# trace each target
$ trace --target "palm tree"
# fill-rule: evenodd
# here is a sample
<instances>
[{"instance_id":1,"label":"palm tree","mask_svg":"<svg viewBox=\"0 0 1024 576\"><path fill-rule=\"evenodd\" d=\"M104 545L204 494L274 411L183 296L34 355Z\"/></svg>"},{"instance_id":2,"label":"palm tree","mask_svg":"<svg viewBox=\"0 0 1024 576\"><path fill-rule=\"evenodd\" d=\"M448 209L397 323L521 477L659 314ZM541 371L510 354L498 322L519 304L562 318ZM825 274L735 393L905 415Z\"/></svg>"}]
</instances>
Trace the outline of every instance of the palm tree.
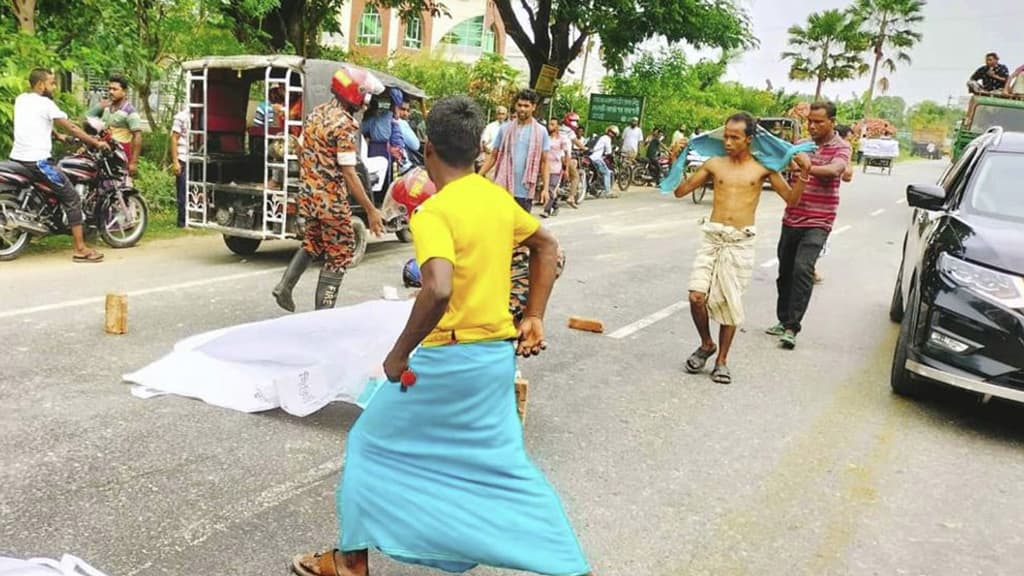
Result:
<instances>
[{"instance_id":1,"label":"palm tree","mask_svg":"<svg viewBox=\"0 0 1024 576\"><path fill-rule=\"evenodd\" d=\"M874 57L870 83L866 97L865 116L870 115L872 100L876 86L883 92L888 90L889 78L878 79L879 66L884 67L890 74L896 71L897 62L910 64L911 60L906 51L922 39L922 34L914 29L924 20L923 11L926 0L857 0L854 10L864 21L864 28L870 39L869 45Z\"/></svg>"},{"instance_id":2,"label":"palm tree","mask_svg":"<svg viewBox=\"0 0 1024 576\"><path fill-rule=\"evenodd\" d=\"M861 19L852 12L833 9L809 15L806 27L795 25L789 28L788 45L794 50L782 52L782 58L791 60L790 80L816 80L815 100L820 99L823 84L828 81L848 80L867 74L868 67L862 55L868 46L866 37L860 30Z\"/></svg>"}]
</instances>

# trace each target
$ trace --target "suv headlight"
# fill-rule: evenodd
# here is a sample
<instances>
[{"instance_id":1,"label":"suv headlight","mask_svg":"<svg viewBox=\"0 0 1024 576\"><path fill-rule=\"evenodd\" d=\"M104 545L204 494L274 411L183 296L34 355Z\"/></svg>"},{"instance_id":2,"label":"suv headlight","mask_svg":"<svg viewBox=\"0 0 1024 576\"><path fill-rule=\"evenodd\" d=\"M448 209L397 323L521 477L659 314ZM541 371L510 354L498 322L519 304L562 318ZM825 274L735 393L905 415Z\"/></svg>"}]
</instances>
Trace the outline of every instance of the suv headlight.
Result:
<instances>
[{"instance_id":1,"label":"suv headlight","mask_svg":"<svg viewBox=\"0 0 1024 576\"><path fill-rule=\"evenodd\" d=\"M945 253L940 256L938 264L939 269L945 278L957 285L970 290L977 294L1011 308L1024 308L1024 278L1012 275L970 263Z\"/></svg>"}]
</instances>

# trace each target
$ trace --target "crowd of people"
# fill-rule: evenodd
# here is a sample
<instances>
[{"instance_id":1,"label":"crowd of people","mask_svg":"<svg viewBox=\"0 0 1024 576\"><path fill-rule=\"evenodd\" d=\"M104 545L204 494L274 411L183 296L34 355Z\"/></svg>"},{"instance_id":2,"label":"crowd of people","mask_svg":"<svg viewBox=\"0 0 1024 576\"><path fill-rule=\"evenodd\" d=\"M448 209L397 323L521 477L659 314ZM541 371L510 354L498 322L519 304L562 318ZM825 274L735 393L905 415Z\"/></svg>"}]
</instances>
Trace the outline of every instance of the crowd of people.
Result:
<instances>
[{"instance_id":1,"label":"crowd of people","mask_svg":"<svg viewBox=\"0 0 1024 576\"><path fill-rule=\"evenodd\" d=\"M356 172L360 135L380 154L396 157L419 152L431 185L402 196L414 242L417 293L408 323L382 365L388 381L403 384L381 390L348 435L345 470L336 495L341 533L336 548L294 558L292 569L301 576L368 575L368 549L375 548L398 560L456 572L483 564L547 574L584 575L592 573L556 493L526 454L514 400L515 356L534 356L546 349L544 318L552 287L566 261L555 237L530 214L536 199L548 216L557 208L557 191L564 176L577 181L579 168L571 152L585 148L602 161L620 132L613 125L588 148L575 113L543 124L534 118L540 96L526 88L515 96L513 117L500 107L495 122L486 125L480 107L467 97L442 98L431 107L422 140L404 120L408 109L400 93L390 92L391 110L366 109L386 88L367 70L343 66L330 80L331 99L307 112L301 131L298 213L305 221L305 237L272 294L280 307L295 311L292 290L312 260L324 260L315 294L315 309L333 308L353 253L351 197L364 208L371 234L383 233L382 216ZM724 123L724 153L709 159L686 180L673 185L674 196L682 198L710 180L715 188L712 212L704 226L688 284L691 313L701 342L685 362L687 372L698 373L715 356L711 379L718 384L732 383L727 357L738 327L744 320L742 296L753 274L756 213L765 180L786 203L778 249L777 324L767 331L793 349L813 290L815 262L824 249L838 210L840 182L849 175L850 145L837 131L833 104L814 103L808 118L809 140L755 158L752 151L763 134L749 113L734 114ZM69 121L52 101L53 73L37 69L29 79L33 89L15 102L15 158L58 185L61 199L74 214L74 199L51 163L50 137L54 124L94 146L105 146ZM114 137L136 160L141 146L136 112L124 103L124 81L111 78L110 101L96 111L123 131ZM635 159L646 142L649 159L665 150L665 134L658 128L645 138L636 118L622 133L622 153ZM176 117L172 133L178 174L187 153L182 136L189 119ZM262 122L280 122L280 103L274 96L262 112ZM74 223L76 259L94 259ZM703 137L679 127L671 140L678 147ZM710 320L720 323L717 343L710 331Z\"/></svg>"}]
</instances>

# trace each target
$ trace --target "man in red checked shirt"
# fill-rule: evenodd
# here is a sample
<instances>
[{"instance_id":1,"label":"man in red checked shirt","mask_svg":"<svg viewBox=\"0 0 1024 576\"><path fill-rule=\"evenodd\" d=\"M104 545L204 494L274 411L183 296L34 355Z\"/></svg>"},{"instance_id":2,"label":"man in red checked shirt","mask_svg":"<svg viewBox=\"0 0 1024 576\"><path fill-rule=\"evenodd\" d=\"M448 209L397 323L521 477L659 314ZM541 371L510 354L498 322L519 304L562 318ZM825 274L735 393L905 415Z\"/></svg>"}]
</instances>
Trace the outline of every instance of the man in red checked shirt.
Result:
<instances>
[{"instance_id":1,"label":"man in red checked shirt","mask_svg":"<svg viewBox=\"0 0 1024 576\"><path fill-rule=\"evenodd\" d=\"M813 289L815 264L828 238L835 220L839 203L839 189L842 178L850 163L851 145L835 131L836 110L833 103L818 102L811 105L808 120L808 130L818 150L811 154L810 179L798 204L785 210L777 252L779 263L777 313L778 323L765 332L780 338L780 344L787 349L795 348L797 335L800 331Z\"/></svg>"}]
</instances>

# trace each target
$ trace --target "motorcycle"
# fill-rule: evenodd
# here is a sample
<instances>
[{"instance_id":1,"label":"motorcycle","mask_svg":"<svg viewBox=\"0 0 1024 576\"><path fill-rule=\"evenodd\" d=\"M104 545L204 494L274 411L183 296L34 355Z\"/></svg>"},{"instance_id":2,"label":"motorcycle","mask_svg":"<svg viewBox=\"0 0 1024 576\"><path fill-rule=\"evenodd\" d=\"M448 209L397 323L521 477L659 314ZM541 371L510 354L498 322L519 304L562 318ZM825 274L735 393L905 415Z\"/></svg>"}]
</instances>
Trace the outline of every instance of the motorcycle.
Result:
<instances>
[{"instance_id":1,"label":"motorcycle","mask_svg":"<svg viewBox=\"0 0 1024 576\"><path fill-rule=\"evenodd\" d=\"M631 179L632 184L636 186L647 186L654 187L658 185L658 181L656 181L651 169L651 160L646 157L638 157L635 165L632 170ZM658 157L659 170L662 177L667 174L670 168L669 158L663 154Z\"/></svg>"},{"instance_id":2,"label":"motorcycle","mask_svg":"<svg viewBox=\"0 0 1024 576\"><path fill-rule=\"evenodd\" d=\"M109 131L101 120L89 117L85 124L85 131L111 145L110 151L94 150L83 147L78 151L60 159L57 164L81 197L86 235L96 232L111 248L125 248L133 246L141 239L148 223L148 207L140 192L128 183L127 156L121 147L112 141ZM32 171L19 162L0 162L0 261L14 260L25 250L32 237L39 238L53 234L71 234L67 216L54 191L54 185L46 180L36 180Z\"/></svg>"},{"instance_id":3,"label":"motorcycle","mask_svg":"<svg viewBox=\"0 0 1024 576\"><path fill-rule=\"evenodd\" d=\"M580 160L580 164L581 196L585 195L586 197L595 198L609 197L613 190L605 190L603 176L594 163L594 160L588 155L584 155ZM612 182L615 182L614 163L614 158L610 155L606 155L603 160L605 164L612 173Z\"/></svg>"}]
</instances>

